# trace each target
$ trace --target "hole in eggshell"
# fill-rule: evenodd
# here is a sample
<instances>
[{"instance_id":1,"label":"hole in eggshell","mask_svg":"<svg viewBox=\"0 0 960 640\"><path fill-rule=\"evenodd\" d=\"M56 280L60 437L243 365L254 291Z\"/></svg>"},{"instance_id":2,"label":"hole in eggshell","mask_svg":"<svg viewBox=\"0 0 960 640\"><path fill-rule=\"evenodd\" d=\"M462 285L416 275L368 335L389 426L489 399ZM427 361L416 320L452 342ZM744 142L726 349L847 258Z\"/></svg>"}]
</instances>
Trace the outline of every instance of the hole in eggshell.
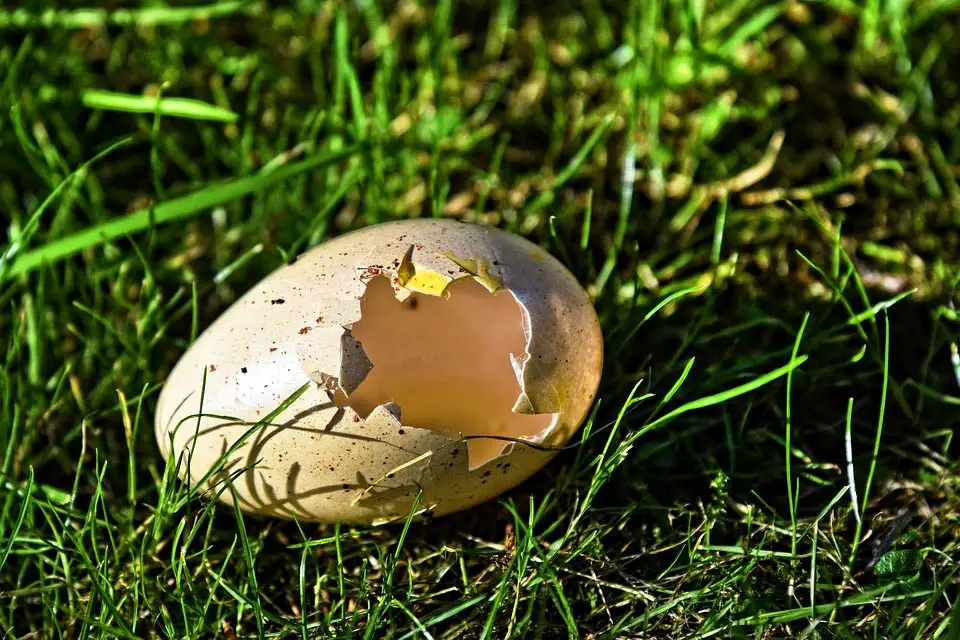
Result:
<instances>
[{"instance_id":1,"label":"hole in eggshell","mask_svg":"<svg viewBox=\"0 0 960 640\"><path fill-rule=\"evenodd\" d=\"M524 355L527 341L523 325L523 308L508 291L490 292L472 278L462 277L448 284L443 297L413 293L403 301L398 300L388 278L379 275L368 282L361 301L361 319L352 325L351 334L361 345L373 368L348 396L338 392L334 399L339 406L350 406L364 419L378 406L392 401L400 406L403 425L428 429L454 439L462 436L495 436L538 440L555 422L556 414L522 414L511 411L522 391L510 357ZM467 441L469 468L476 468L499 456L509 441L492 438L475 438Z\"/></svg>"}]
</instances>

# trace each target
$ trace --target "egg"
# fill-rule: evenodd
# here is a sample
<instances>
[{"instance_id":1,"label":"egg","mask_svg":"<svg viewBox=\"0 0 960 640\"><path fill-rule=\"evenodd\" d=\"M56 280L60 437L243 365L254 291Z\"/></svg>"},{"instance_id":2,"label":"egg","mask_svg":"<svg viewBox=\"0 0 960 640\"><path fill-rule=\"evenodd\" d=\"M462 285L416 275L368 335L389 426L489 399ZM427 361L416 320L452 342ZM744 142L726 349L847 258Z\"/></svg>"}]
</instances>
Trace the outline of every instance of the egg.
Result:
<instances>
[{"instance_id":1,"label":"egg","mask_svg":"<svg viewBox=\"0 0 960 640\"><path fill-rule=\"evenodd\" d=\"M321 522L380 523L407 517L413 507L439 515L459 511L496 497L534 474L575 434L590 409L598 387L604 353L599 322L589 297L568 270L548 253L521 237L491 227L433 218L385 223L345 234L304 253L267 276L233 304L195 341L175 366L161 391L155 415L156 437L163 455L176 458L180 475L228 504L235 499L246 513Z\"/></svg>"}]
</instances>

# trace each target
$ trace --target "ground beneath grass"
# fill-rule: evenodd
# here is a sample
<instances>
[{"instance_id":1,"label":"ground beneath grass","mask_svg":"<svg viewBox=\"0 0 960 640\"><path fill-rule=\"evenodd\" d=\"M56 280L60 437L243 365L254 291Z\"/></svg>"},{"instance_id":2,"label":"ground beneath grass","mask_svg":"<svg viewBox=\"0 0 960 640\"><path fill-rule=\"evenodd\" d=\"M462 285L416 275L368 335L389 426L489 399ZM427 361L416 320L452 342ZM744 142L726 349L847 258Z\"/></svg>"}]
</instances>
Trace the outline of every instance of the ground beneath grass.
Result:
<instances>
[{"instance_id":1,"label":"ground beneath grass","mask_svg":"<svg viewBox=\"0 0 960 640\"><path fill-rule=\"evenodd\" d=\"M781 2L514 2L193 2L24 2L0 8L0 341L0 624L9 638L225 637L396 638L960 638L958 446L953 437L960 413L960 320L954 306L960 267L960 5L953 0ZM441 215L493 225L524 235L558 256L593 295L606 337L606 364L596 412L574 443L537 476L496 502L453 516L380 529L304 525L250 517L207 501L178 481L155 445L151 420L159 387L190 341L247 288L295 254L347 230L384 220Z\"/></svg>"}]
</instances>

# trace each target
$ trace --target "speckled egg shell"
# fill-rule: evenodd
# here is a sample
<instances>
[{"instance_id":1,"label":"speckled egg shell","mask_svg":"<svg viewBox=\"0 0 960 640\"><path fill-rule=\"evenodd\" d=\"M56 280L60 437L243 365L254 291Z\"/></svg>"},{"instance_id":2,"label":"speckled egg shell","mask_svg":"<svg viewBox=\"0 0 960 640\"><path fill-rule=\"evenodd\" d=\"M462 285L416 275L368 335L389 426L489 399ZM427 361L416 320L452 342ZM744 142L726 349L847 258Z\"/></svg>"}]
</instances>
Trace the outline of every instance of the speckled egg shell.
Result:
<instances>
[{"instance_id":1,"label":"speckled egg shell","mask_svg":"<svg viewBox=\"0 0 960 640\"><path fill-rule=\"evenodd\" d=\"M554 258L529 241L494 228L445 220L411 220L371 226L339 237L309 251L269 275L224 312L185 353L168 378L158 401L155 428L162 454L181 456L181 475L221 489L230 476L241 508L248 513L330 522L376 523L406 517L419 491L421 507L443 515L486 501L525 480L542 466L579 428L595 397L602 364L602 338L595 310L575 278ZM389 278L398 300L414 292L441 296L444 283L470 277L491 291L511 293L522 308L527 351L513 359L521 390L512 411L523 414L554 414L552 426L529 439L537 448L518 442L506 443L500 455L473 469L468 462L466 440L403 424L403 408L387 402L363 419L351 408L333 402L334 389L349 394L372 368L349 329L361 319L361 301L369 281L377 275ZM299 396L275 416L276 409L300 390ZM232 503L231 491L219 491L219 499Z\"/></svg>"}]
</instances>

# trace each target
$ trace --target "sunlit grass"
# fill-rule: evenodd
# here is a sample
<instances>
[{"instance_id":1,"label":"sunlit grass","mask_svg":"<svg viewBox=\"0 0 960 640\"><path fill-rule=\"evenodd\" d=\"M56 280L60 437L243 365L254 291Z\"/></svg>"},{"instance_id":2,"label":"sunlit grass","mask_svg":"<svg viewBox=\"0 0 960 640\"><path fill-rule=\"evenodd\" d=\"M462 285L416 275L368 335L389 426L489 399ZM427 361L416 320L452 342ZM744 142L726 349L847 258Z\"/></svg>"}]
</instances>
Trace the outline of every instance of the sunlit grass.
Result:
<instances>
[{"instance_id":1,"label":"sunlit grass","mask_svg":"<svg viewBox=\"0 0 960 640\"><path fill-rule=\"evenodd\" d=\"M595 638L955 638L960 631L957 550L958 466L954 436L960 393L956 291L960 279L957 3L585 2L568 4L441 2L298 2L149 3L8 3L0 11L0 211L6 234L0 250L0 626L12 637ZM606 340L605 372L597 404L578 436L543 472L499 500L456 515L379 527L322 526L249 517L176 479L178 460L160 458L151 427L157 391L195 335L259 279L305 249L359 226L400 218L443 216L498 226L530 238L563 260L594 298Z\"/></svg>"}]
</instances>

